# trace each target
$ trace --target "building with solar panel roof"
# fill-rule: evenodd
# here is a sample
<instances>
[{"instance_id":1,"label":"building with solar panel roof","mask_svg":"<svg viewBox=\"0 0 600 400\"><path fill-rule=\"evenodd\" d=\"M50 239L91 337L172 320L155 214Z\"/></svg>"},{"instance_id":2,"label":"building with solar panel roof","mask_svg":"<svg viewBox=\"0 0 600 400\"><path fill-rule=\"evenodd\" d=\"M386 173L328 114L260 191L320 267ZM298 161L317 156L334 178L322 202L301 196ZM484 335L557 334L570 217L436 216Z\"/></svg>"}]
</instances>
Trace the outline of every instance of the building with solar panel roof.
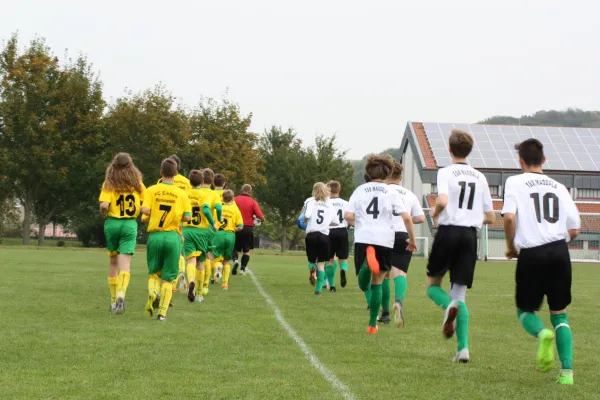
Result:
<instances>
[{"instance_id":1,"label":"building with solar panel roof","mask_svg":"<svg viewBox=\"0 0 600 400\"><path fill-rule=\"evenodd\" d=\"M448 139L452 129L457 128L470 133L474 139L474 148L467 161L486 176L494 202L494 209L499 212L502 208L503 185L508 177L521 172L514 144L533 137L542 142L547 160L543 167L546 174L565 185L570 191L582 215L582 235L570 244L573 260L600 261L600 129L591 128L543 127L442 123L408 122L401 144L402 162L404 166L403 185L413 191L418 198L423 199L424 208L434 208L437 192L436 178L438 169L452 163L448 149ZM498 213L497 222L481 233L480 258L503 258L505 245L502 221ZM417 228L417 235L431 239L434 233L433 221L428 217L428 222Z\"/></svg>"}]
</instances>

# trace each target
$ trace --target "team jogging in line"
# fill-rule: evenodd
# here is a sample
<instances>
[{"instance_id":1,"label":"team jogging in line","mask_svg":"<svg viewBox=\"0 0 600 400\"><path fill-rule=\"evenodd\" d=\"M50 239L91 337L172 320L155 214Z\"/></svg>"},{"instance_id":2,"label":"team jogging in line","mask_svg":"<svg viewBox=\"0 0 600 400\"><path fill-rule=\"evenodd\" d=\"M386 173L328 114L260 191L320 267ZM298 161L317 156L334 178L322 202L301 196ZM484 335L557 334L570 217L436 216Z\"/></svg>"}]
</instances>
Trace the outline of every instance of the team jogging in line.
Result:
<instances>
[{"instance_id":1,"label":"team jogging in line","mask_svg":"<svg viewBox=\"0 0 600 400\"><path fill-rule=\"evenodd\" d=\"M470 321L467 290L476 285L477 243L482 227L497 222L486 176L467 163L474 144L474 138L465 131L453 129L448 140L448 149L453 163L437 171L437 199L427 219L418 197L402 185L403 166L390 156L375 155L368 158L364 172L364 183L348 194L337 180L314 183L310 196L299 208L297 226L306 232L305 244L309 283L315 295L312 301L319 302L341 290L361 290L367 335L377 335L381 324L403 328L419 310L413 310L407 297L408 275L413 253L418 250L415 225L428 223L436 229L425 272L411 272L411 279L425 279L427 295L439 310L441 337L447 340L456 338L456 351L448 360L466 364L477 354L471 354L469 344ZM167 157L160 165L161 178L154 186L144 187L141 174L128 154L119 152L108 166L99 199L109 258L108 280L110 295L109 311L116 314L125 314L126 293L130 278L131 258L135 251L139 215L148 233L146 260L148 271L148 296L144 312L149 316L165 322L175 291L184 291L193 307L206 307L205 300L214 285L224 291L236 289L232 276L246 273L254 243L254 226L264 222L264 214L252 196L252 186L242 185L238 196L228 189L226 176L208 168L191 170L187 178L180 174L181 162L177 156ZM543 144L536 139L529 139L515 145L522 172L506 179L502 215L509 259L517 259L515 275L515 308L513 312L525 331L537 340L537 350L532 344L538 371L553 371L556 346L560 365L557 382L566 386L574 384L571 328L567 316L567 308L571 302L571 261L567 243L579 235L581 224L579 211L565 186L544 174L542 167L545 162ZM545 296L547 301L552 328L547 328L538 315ZM350 229L354 237L352 257L356 279L348 272L351 255ZM449 290L443 289L446 275L449 281Z\"/></svg>"}]
</instances>

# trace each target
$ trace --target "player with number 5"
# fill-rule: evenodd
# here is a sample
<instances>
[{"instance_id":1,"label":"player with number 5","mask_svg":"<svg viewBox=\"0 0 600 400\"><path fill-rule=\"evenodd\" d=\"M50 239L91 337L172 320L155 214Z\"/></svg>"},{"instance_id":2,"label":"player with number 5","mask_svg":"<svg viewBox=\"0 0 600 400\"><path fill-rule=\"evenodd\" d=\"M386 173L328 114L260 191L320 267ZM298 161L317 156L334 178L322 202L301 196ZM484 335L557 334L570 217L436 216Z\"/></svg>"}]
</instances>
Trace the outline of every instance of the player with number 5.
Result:
<instances>
[{"instance_id":1,"label":"player with number 5","mask_svg":"<svg viewBox=\"0 0 600 400\"><path fill-rule=\"evenodd\" d=\"M467 164L466 160L472 149L474 141L471 135L459 129L453 129L449 139L449 150L453 163L449 166L439 169L437 176L438 194L433 219L438 222L438 230L435 236L427 268L427 295L434 303L444 309L443 334L446 339L450 339L456 331L457 337L457 353L452 361L467 363L470 358L468 346L468 331L469 315L465 301L466 289L472 286L477 256L477 234L483 224L492 224L495 219L492 201L487 180L484 175ZM450 272L450 297L441 287L442 280L446 272Z\"/></svg>"},{"instance_id":2,"label":"player with number 5","mask_svg":"<svg viewBox=\"0 0 600 400\"><path fill-rule=\"evenodd\" d=\"M100 205L100 212L106 219L104 226L106 245L110 259L108 278L109 287L111 295L111 311L121 314L125 312L125 295L130 279L130 270L131 258L135 249L138 229L136 219L140 212L140 204L143 200L146 188L142 182L142 174L135 166L129 154L125 153L118 153L106 169L106 174L99 199Z\"/></svg>"},{"instance_id":3,"label":"player with number 5","mask_svg":"<svg viewBox=\"0 0 600 400\"><path fill-rule=\"evenodd\" d=\"M177 173L177 163L171 159L164 159L161 164L161 170L162 182L147 189L141 209L141 213L148 216L148 229L149 235L147 245L147 260L149 276L148 286L149 294L145 312L150 316L154 315L154 302L160 293L158 320L162 321L166 320L166 315L173 291L173 282L177 276L179 269L179 262L182 238L181 223L191 221L191 205L188 195L185 191L174 185L174 177Z\"/></svg>"}]
</instances>

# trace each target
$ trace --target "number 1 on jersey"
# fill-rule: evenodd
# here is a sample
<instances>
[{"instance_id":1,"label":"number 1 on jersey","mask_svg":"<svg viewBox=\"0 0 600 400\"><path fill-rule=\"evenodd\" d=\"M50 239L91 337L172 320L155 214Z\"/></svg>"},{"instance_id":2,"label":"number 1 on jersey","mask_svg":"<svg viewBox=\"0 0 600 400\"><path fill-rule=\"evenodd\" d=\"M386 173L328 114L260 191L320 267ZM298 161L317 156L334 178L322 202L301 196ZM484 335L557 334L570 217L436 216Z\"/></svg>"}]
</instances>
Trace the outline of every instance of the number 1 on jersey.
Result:
<instances>
[{"instance_id":1,"label":"number 1 on jersey","mask_svg":"<svg viewBox=\"0 0 600 400\"><path fill-rule=\"evenodd\" d=\"M340 208L337 212L338 217L340 225L341 224L343 223L343 221L342 208L341 210Z\"/></svg>"},{"instance_id":2,"label":"number 1 on jersey","mask_svg":"<svg viewBox=\"0 0 600 400\"><path fill-rule=\"evenodd\" d=\"M476 187L474 182L469 182L468 185L470 192L467 204L467 209L472 211L473 207L475 192L475 187ZM461 189L459 197L459 208L463 208L464 199L466 190L467 183L464 181L458 182L461 187Z\"/></svg>"}]
</instances>

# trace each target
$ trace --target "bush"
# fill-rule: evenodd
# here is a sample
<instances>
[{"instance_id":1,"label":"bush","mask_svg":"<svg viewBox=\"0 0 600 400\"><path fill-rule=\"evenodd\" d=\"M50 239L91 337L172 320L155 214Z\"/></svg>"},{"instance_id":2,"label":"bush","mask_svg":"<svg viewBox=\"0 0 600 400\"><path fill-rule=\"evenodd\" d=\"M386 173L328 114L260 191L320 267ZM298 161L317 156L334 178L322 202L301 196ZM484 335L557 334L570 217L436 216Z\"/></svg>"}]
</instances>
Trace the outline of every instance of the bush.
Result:
<instances>
[{"instance_id":1,"label":"bush","mask_svg":"<svg viewBox=\"0 0 600 400\"><path fill-rule=\"evenodd\" d=\"M56 243L57 247L64 247L66 243L64 242L66 241L60 240Z\"/></svg>"},{"instance_id":2,"label":"bush","mask_svg":"<svg viewBox=\"0 0 600 400\"><path fill-rule=\"evenodd\" d=\"M94 246L101 247L105 247L106 243L104 233L104 220L100 217L83 222L82 222L76 226L74 230L78 240L82 243L84 247L90 247Z\"/></svg>"}]
</instances>

